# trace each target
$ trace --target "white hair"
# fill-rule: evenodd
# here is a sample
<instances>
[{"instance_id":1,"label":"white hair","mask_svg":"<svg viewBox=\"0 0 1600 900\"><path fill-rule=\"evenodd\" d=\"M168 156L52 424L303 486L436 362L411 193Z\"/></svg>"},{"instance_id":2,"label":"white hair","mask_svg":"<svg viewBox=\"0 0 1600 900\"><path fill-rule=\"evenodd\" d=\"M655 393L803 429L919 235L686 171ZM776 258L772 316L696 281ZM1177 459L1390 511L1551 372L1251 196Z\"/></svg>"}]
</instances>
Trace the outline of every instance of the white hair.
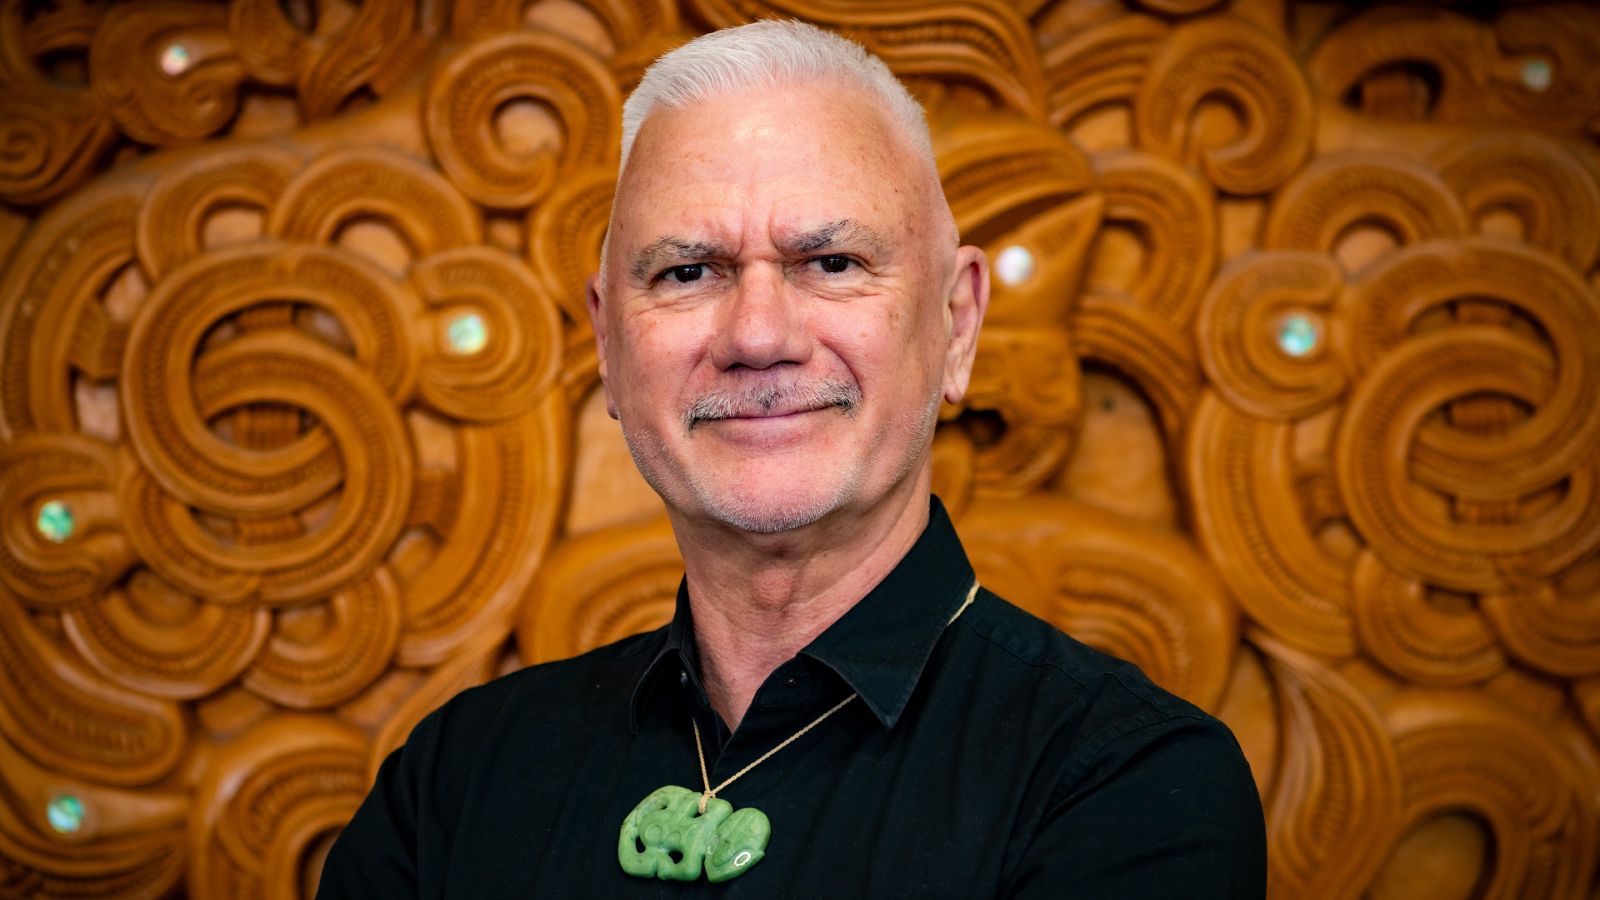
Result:
<instances>
[{"instance_id":1,"label":"white hair","mask_svg":"<svg viewBox=\"0 0 1600 900\"><path fill-rule=\"evenodd\" d=\"M933 166L935 158L923 109L879 58L854 41L799 21L764 20L703 35L661 56L647 69L641 81L624 104L622 118L621 165L624 169L641 125L656 107L677 108L719 94L832 81L860 88L878 100L911 148Z\"/></svg>"}]
</instances>

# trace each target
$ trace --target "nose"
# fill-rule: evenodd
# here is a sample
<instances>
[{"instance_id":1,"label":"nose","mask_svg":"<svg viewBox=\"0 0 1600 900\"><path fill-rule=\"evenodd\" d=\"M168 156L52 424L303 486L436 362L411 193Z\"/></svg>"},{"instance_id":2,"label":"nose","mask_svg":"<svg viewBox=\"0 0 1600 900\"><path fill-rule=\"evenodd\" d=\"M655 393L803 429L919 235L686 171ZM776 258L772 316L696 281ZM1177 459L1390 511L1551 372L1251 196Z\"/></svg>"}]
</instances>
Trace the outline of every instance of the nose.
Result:
<instances>
[{"instance_id":1,"label":"nose","mask_svg":"<svg viewBox=\"0 0 1600 900\"><path fill-rule=\"evenodd\" d=\"M784 363L804 364L809 359L812 343L806 329L800 296L785 281L781 265L756 264L747 266L738 273L736 283L724 297L711 352L712 363L721 371L742 367L760 370Z\"/></svg>"}]
</instances>

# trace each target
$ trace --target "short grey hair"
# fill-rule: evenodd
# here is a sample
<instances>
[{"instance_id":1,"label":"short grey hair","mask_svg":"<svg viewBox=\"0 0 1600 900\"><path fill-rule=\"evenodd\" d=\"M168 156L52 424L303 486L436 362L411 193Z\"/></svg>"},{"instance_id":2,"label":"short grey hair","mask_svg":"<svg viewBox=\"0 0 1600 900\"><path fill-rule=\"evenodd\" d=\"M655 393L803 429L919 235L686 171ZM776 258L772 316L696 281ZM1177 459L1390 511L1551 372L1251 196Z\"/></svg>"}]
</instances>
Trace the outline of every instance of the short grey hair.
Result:
<instances>
[{"instance_id":1,"label":"short grey hair","mask_svg":"<svg viewBox=\"0 0 1600 900\"><path fill-rule=\"evenodd\" d=\"M764 20L703 35L663 55L648 68L641 81L624 104L622 116L621 167L625 168L634 142L644 121L657 107L676 108L722 93L833 81L858 87L880 101L911 149L933 166L935 159L924 110L882 61L856 42L803 22L791 20Z\"/></svg>"}]
</instances>

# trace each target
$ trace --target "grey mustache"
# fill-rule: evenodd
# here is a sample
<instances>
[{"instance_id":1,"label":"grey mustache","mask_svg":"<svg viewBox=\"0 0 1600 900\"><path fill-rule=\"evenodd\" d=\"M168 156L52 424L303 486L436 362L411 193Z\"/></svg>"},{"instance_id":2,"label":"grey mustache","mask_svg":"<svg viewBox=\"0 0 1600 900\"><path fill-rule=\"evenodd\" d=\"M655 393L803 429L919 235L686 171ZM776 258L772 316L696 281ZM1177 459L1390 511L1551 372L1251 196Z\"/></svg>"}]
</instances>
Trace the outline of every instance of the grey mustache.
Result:
<instances>
[{"instance_id":1,"label":"grey mustache","mask_svg":"<svg viewBox=\"0 0 1600 900\"><path fill-rule=\"evenodd\" d=\"M697 398L684 415L685 428L692 431L698 423L742 416L771 414L775 410L794 412L834 407L847 414L853 411L861 402L862 392L855 383L829 379L806 384L762 385L734 391L714 391Z\"/></svg>"}]
</instances>

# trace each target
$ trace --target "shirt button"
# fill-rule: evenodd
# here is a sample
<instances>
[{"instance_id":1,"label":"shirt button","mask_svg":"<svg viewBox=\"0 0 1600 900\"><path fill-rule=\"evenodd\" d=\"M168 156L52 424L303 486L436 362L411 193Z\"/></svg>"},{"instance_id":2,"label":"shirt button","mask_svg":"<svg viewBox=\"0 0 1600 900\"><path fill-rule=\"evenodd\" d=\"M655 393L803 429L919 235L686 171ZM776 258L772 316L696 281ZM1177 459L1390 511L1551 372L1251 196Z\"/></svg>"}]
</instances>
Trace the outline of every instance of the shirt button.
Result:
<instances>
[{"instance_id":1,"label":"shirt button","mask_svg":"<svg viewBox=\"0 0 1600 900\"><path fill-rule=\"evenodd\" d=\"M785 683L789 686L794 686L797 682L797 677L791 676L787 678Z\"/></svg>"},{"instance_id":2,"label":"shirt button","mask_svg":"<svg viewBox=\"0 0 1600 900\"><path fill-rule=\"evenodd\" d=\"M680 670L680 685L687 686L689 682L689 679L686 670Z\"/></svg>"}]
</instances>

